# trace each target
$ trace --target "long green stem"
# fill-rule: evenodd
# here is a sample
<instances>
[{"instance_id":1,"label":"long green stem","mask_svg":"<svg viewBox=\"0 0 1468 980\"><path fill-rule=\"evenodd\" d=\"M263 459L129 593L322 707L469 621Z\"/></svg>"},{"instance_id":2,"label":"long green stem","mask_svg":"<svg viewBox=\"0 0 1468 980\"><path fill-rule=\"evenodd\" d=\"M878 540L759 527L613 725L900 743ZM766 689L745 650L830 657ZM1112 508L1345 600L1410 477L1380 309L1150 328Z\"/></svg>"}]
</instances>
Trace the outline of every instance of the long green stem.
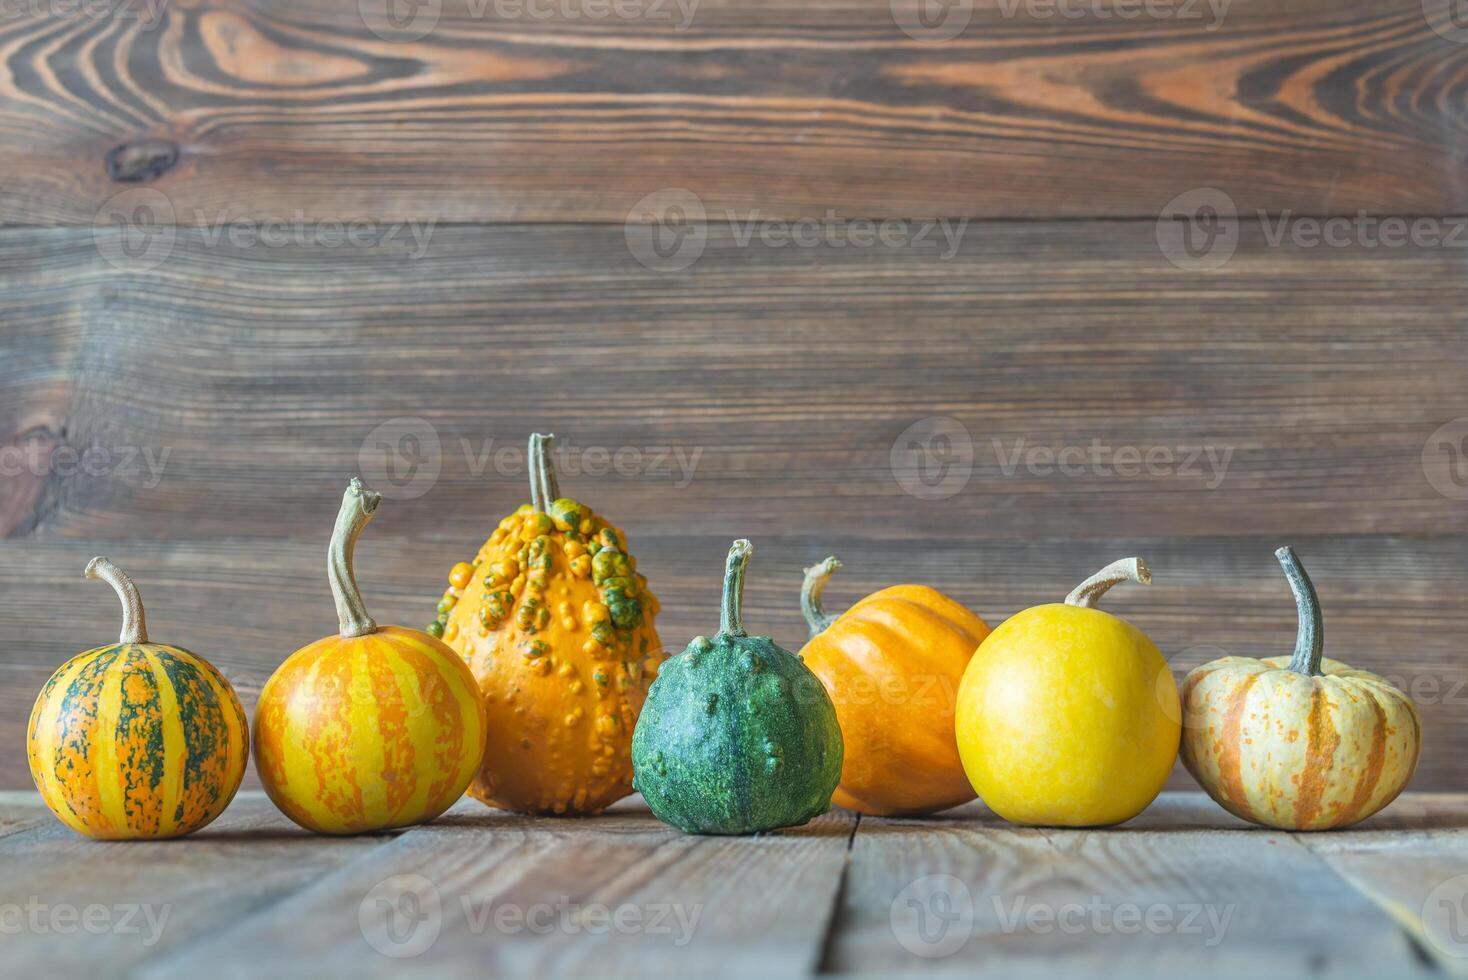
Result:
<instances>
[{"instance_id":1,"label":"long green stem","mask_svg":"<svg viewBox=\"0 0 1468 980\"><path fill-rule=\"evenodd\" d=\"M802 613L813 638L829 627L838 617L825 614L822 605L822 597L824 589L833 573L843 567L841 562L832 556L805 570L801 596Z\"/></svg>"},{"instance_id":2,"label":"long green stem","mask_svg":"<svg viewBox=\"0 0 1468 980\"><path fill-rule=\"evenodd\" d=\"M739 637L748 635L742 622L742 601L746 568L754 550L751 542L745 539L739 539L734 541L728 554L722 594L720 634Z\"/></svg>"},{"instance_id":3,"label":"long green stem","mask_svg":"<svg viewBox=\"0 0 1468 980\"><path fill-rule=\"evenodd\" d=\"M142 644L148 642L143 605L137 588L129 576L107 558L99 555L91 560L84 571L87 579L99 579L107 583L115 590L123 606L123 623L119 638L119 644Z\"/></svg>"},{"instance_id":4,"label":"long green stem","mask_svg":"<svg viewBox=\"0 0 1468 980\"><path fill-rule=\"evenodd\" d=\"M529 438L529 446L527 456L531 493L531 505L536 512L547 513L550 506L560 496L557 477L549 451L555 440L555 435L534 433Z\"/></svg>"},{"instance_id":5,"label":"long green stem","mask_svg":"<svg viewBox=\"0 0 1468 980\"><path fill-rule=\"evenodd\" d=\"M1297 605L1298 624L1296 645L1288 669L1306 676L1320 676L1323 653L1323 619L1317 594L1309 577L1292 548L1286 546L1278 549L1275 554L1289 583Z\"/></svg>"},{"instance_id":6,"label":"long green stem","mask_svg":"<svg viewBox=\"0 0 1468 980\"><path fill-rule=\"evenodd\" d=\"M1111 588L1119 583L1128 581L1140 584L1151 584L1151 571L1141 558L1132 557L1111 563L1079 585L1066 597L1065 604L1086 608L1094 607L1097 600Z\"/></svg>"},{"instance_id":7,"label":"long green stem","mask_svg":"<svg viewBox=\"0 0 1468 980\"><path fill-rule=\"evenodd\" d=\"M378 627L367 611L354 575L353 562L355 545L359 535L372 518L381 500L381 495L365 488L359 479L353 478L344 494L328 550L328 575L339 621L341 637L355 637L374 633Z\"/></svg>"}]
</instances>

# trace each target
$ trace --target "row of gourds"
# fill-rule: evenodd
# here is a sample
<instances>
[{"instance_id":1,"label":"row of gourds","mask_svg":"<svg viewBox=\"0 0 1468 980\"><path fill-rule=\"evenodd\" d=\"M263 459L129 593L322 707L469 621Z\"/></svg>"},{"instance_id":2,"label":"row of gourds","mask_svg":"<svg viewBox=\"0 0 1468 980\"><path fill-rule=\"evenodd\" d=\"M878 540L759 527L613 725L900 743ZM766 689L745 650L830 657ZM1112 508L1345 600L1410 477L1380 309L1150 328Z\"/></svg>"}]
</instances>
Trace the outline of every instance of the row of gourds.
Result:
<instances>
[{"instance_id":1,"label":"row of gourds","mask_svg":"<svg viewBox=\"0 0 1468 980\"><path fill-rule=\"evenodd\" d=\"M1147 565L1134 557L1108 565L1060 602L1025 609L994 629L958 602L924 585L897 585L868 596L837 617L823 612L822 591L841 563L831 557L807 571L801 599L812 637L798 656L744 628L741 597L752 545L734 541L725 570L719 629L665 662L654 624L658 605L618 529L559 491L549 452L552 436L530 439L531 502L502 520L472 561L456 564L428 631L376 624L365 608L353 571L354 543L382 500L354 479L344 496L327 555L340 630L286 658L261 691L252 730L255 764L269 797L291 820L315 832L347 835L433 820L467 791L489 805L538 814L594 814L636 789L659 818L690 833L747 834L803 824L835 803L870 815L926 815L979 797L1001 817L1026 825L1101 826L1133 818L1160 792L1177 755L1219 805L1240 817L1277 828L1318 829L1348 825L1381 809L1402 790L1415 768L1422 738L1412 700L1380 677L1324 658L1321 613L1311 581L1289 547L1276 552L1300 610L1294 655L1264 660L1228 656L1194 669L1179 690L1162 655L1140 628L1095 606L1118 583L1151 581ZM181 648L150 642L138 590L110 560L96 558L86 572L113 585L125 608L120 642L81 653L55 672L37 698L28 729L28 757L35 782L55 816L79 833L106 839L167 838L196 831L222 813L242 781L250 743L244 710L227 680L207 661Z\"/></svg>"}]
</instances>

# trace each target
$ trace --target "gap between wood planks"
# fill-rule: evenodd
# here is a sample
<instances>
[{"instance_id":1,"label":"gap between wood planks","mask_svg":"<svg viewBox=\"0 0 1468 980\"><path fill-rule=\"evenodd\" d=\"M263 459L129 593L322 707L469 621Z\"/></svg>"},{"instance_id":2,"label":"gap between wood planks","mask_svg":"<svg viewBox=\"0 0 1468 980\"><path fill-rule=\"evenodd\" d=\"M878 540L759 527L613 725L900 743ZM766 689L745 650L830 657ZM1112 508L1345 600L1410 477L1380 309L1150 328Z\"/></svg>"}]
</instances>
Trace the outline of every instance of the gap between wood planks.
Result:
<instances>
[{"instance_id":1,"label":"gap between wood planks","mask_svg":"<svg viewBox=\"0 0 1468 980\"><path fill-rule=\"evenodd\" d=\"M831 909L827 917L825 930L820 947L820 953L815 972L819 974L832 973L831 962L833 947L840 927L851 867L853 846L864 815L860 813L856 813L852 828L847 840L846 855L835 891Z\"/></svg>"}]
</instances>

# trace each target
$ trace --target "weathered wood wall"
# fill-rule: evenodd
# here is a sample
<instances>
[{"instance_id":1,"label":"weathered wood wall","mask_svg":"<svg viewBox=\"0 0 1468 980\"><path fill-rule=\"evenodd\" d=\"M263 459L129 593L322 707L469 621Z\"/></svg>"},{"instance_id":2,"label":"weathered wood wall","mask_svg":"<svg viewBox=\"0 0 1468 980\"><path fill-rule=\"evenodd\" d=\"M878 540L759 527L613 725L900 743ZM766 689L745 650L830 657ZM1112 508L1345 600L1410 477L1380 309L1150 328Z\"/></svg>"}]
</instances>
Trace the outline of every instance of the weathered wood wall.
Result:
<instances>
[{"instance_id":1,"label":"weathered wood wall","mask_svg":"<svg viewBox=\"0 0 1468 980\"><path fill-rule=\"evenodd\" d=\"M1153 636L1181 672L1219 653L1287 653L1295 611L1271 550L1293 542L1324 596L1329 655L1394 676L1421 701L1427 744L1415 789L1461 788L1468 770L1468 469L1459 467L1468 429L1468 233L1453 215L1468 212L1468 47L1432 0L1236 2L1189 17L1045 17L1023 3L978 3L964 32L941 44L908 36L885 0L789 4L703 0L691 16L541 20L448 2L434 29L412 41L377 36L351 3L196 0L139 17L17 14L0 26L0 788L26 786L23 732L33 694L58 663L116 631L115 600L80 574L88 556L106 551L141 582L154 636L208 654L247 698L286 654L332 628L323 549L341 487L359 469L383 484L386 439L405 468L360 550L359 572L378 619L422 625L449 569L527 494L517 453L530 430L554 431L571 450L561 484L621 524L666 609L658 625L671 648L714 626L721 554L735 535L756 540L749 623L797 646L800 567L833 552L846 561L831 602L902 580L949 590L994 623L1127 553L1148 557L1158 581L1107 600ZM1185 205L1230 203L1241 217L1210 254L1190 257L1158 218L1186 192ZM683 204L696 262L650 258L641 214ZM1311 219L1348 217L1332 241L1313 243ZM888 242L870 241L858 219L890 219ZM1407 241L1376 221L1400 215Z\"/></svg>"}]
</instances>

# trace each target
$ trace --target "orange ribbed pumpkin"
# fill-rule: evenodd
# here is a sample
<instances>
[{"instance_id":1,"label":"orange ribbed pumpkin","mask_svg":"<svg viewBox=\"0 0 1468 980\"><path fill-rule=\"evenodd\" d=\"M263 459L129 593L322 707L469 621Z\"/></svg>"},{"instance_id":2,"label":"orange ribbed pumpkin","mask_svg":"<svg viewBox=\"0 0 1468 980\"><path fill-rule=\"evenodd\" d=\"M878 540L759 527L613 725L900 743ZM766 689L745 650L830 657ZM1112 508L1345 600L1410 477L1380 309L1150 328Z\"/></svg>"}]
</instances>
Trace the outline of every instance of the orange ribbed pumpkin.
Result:
<instances>
[{"instance_id":1,"label":"orange ribbed pumpkin","mask_svg":"<svg viewBox=\"0 0 1468 980\"><path fill-rule=\"evenodd\" d=\"M831 574L842 566L834 557L807 570L802 595L802 609L813 636L800 653L807 667L821 679L834 701L845 746L844 769L832 802L863 813L882 816L932 813L975 798L958 753L954 724L957 689L972 655L991 628L964 606L932 588L918 585L896 585L866 596L837 618L824 614L820 597Z\"/></svg>"}]
</instances>

